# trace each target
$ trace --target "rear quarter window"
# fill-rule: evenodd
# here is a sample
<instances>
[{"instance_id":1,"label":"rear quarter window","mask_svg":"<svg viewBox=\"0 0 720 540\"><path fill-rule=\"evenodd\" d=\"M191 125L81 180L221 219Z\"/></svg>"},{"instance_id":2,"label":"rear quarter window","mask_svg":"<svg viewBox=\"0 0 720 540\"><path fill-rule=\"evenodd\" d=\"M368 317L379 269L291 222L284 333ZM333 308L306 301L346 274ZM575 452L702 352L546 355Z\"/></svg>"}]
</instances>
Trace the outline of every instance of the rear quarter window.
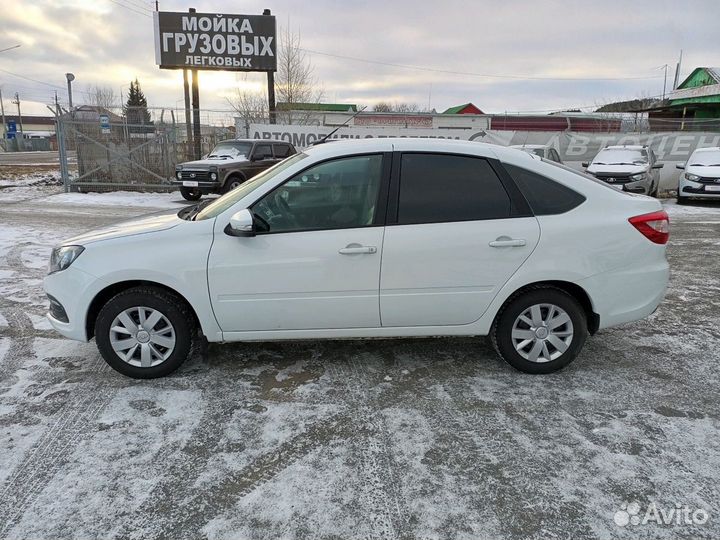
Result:
<instances>
[{"instance_id":1,"label":"rear quarter window","mask_svg":"<svg viewBox=\"0 0 720 540\"><path fill-rule=\"evenodd\" d=\"M583 203L587 199L583 195L547 177L520 167L508 164L502 164L513 179L525 197L535 215L546 215L561 214L571 210Z\"/></svg>"}]
</instances>

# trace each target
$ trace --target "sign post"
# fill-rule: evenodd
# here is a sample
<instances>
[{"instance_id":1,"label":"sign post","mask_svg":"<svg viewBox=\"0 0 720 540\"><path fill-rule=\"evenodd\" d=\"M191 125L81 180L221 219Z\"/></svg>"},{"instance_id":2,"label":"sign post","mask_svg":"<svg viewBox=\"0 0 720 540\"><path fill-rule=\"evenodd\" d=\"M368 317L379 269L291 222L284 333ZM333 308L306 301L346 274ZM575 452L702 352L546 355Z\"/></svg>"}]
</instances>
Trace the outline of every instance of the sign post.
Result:
<instances>
[{"instance_id":1,"label":"sign post","mask_svg":"<svg viewBox=\"0 0 720 540\"><path fill-rule=\"evenodd\" d=\"M194 151L197 160L201 153L198 70L249 71L265 71L268 75L268 94L270 121L274 123L275 115L274 73L277 69L277 53L276 20L269 10L264 10L263 15L249 15L198 13L192 8L187 12L161 12L156 10L153 14L156 64L162 69L185 69L184 81L186 85L188 69L192 75L192 104Z\"/></svg>"}]
</instances>

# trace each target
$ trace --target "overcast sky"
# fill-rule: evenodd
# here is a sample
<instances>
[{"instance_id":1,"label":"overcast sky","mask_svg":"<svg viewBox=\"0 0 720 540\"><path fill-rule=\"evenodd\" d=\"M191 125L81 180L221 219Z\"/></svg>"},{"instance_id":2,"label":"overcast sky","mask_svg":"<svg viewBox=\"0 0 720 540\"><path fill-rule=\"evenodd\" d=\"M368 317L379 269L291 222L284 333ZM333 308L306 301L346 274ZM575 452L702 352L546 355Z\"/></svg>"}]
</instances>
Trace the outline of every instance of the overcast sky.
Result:
<instances>
[{"instance_id":1,"label":"overcast sky","mask_svg":"<svg viewBox=\"0 0 720 540\"><path fill-rule=\"evenodd\" d=\"M184 11L193 6L200 12L260 14L264 8L270 8L280 24L300 33L304 49L366 60L453 71L514 77L618 79L614 80L547 80L489 77L421 71L315 54L310 56L327 101L371 105L381 100L411 102L441 110L470 100L486 112L544 111L602 104L610 101L662 94L664 64L670 64L669 85L680 49L684 51L681 79L694 67L720 65L720 4L717 0L553 1L521 0L439 1L385 0L381 1L191 0L160 0L161 11ZM75 73L75 104L82 103L88 84L107 85L126 95L130 79L138 78L151 106L182 108L182 72L159 69L155 66L151 0L4 0L0 20L0 49L21 43L20 48L0 53L0 81L6 112L16 112L9 98L18 91L25 114L43 114L56 89L62 102L67 103L64 72ZM202 108L228 109L226 99L238 85L263 85L265 74L249 74L247 81L233 73L200 73Z\"/></svg>"}]
</instances>

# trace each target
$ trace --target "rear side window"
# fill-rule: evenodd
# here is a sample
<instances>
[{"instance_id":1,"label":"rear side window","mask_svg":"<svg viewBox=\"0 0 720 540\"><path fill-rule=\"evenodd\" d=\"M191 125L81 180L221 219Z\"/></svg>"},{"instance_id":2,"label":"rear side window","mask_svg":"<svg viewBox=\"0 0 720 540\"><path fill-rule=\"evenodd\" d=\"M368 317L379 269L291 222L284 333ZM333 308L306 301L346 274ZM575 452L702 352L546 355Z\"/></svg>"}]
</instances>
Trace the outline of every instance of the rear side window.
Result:
<instances>
[{"instance_id":1,"label":"rear side window","mask_svg":"<svg viewBox=\"0 0 720 540\"><path fill-rule=\"evenodd\" d=\"M403 154L401 160L400 183L398 206L398 224L410 224L467 221L506 218L510 216L510 199L501 182L488 162L484 159L471 157L439 154Z\"/></svg>"},{"instance_id":2,"label":"rear side window","mask_svg":"<svg viewBox=\"0 0 720 540\"><path fill-rule=\"evenodd\" d=\"M275 157L282 158L288 157L291 153L291 148L287 145L277 144L273 146Z\"/></svg>"},{"instance_id":3,"label":"rear side window","mask_svg":"<svg viewBox=\"0 0 720 540\"><path fill-rule=\"evenodd\" d=\"M502 164L515 181L528 202L535 215L548 215L564 213L576 207L585 201L585 197L571 189L544 176L510 164Z\"/></svg>"}]
</instances>

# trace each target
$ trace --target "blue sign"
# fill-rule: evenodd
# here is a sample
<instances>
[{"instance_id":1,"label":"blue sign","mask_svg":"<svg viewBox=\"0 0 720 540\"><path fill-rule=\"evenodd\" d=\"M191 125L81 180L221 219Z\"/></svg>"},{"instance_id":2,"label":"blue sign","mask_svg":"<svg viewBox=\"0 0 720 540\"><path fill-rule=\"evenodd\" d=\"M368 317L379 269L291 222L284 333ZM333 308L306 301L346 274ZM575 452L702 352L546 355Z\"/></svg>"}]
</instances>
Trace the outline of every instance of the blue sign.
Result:
<instances>
[{"instance_id":1,"label":"blue sign","mask_svg":"<svg viewBox=\"0 0 720 540\"><path fill-rule=\"evenodd\" d=\"M7 123L7 138L10 139L14 139L16 135L17 131L17 126L16 121L10 119Z\"/></svg>"},{"instance_id":2,"label":"blue sign","mask_svg":"<svg viewBox=\"0 0 720 540\"><path fill-rule=\"evenodd\" d=\"M99 117L101 132L103 134L108 134L112 131L110 129L109 116L104 114L100 114Z\"/></svg>"}]
</instances>

